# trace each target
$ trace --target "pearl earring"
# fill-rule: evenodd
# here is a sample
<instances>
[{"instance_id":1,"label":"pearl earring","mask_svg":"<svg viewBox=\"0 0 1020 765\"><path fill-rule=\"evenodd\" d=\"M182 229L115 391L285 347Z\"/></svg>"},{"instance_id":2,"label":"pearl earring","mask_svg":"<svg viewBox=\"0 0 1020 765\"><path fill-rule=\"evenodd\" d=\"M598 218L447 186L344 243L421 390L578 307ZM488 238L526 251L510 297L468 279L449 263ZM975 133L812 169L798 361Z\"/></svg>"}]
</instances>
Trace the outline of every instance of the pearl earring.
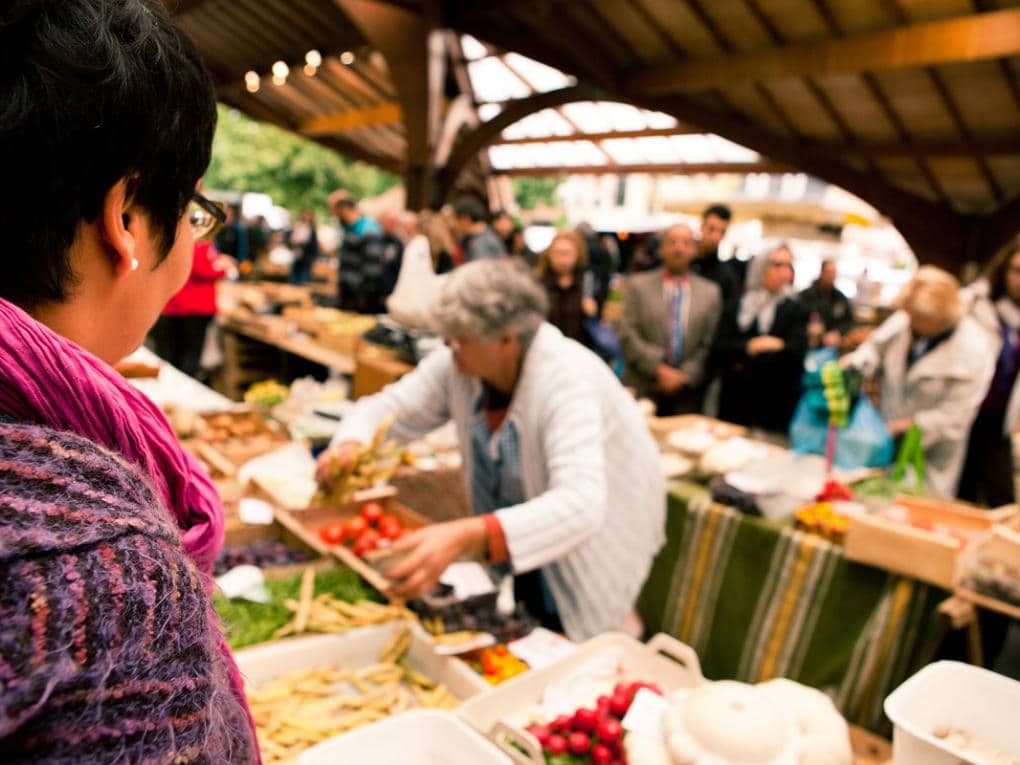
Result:
<instances>
[{"instance_id":1,"label":"pearl earring","mask_svg":"<svg viewBox=\"0 0 1020 765\"><path fill-rule=\"evenodd\" d=\"M133 271L137 270L139 266L139 262L137 258L131 257L131 262L130 267L132 272Z\"/></svg>"}]
</instances>

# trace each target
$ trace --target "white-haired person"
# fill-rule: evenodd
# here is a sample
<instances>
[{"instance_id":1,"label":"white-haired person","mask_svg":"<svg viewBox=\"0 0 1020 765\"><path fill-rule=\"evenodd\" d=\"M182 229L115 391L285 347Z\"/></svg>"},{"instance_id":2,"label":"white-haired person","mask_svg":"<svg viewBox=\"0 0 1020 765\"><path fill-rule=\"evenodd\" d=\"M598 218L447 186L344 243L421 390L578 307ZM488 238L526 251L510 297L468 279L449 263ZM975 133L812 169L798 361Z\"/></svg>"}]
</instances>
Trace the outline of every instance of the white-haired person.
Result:
<instances>
[{"instance_id":1,"label":"white-haired person","mask_svg":"<svg viewBox=\"0 0 1020 765\"><path fill-rule=\"evenodd\" d=\"M856 351L842 359L842 364L858 369L867 378L880 377L879 409L891 433L898 437L915 424L921 429L926 462L926 489L937 496L955 497L967 447L969 431L989 386L995 367L995 349L986 332L974 318L964 313L960 300L959 282L951 274L932 266L922 266L895 302L898 309Z\"/></svg>"},{"instance_id":2,"label":"white-haired person","mask_svg":"<svg viewBox=\"0 0 1020 765\"><path fill-rule=\"evenodd\" d=\"M431 591L449 564L464 556L511 567L518 599L548 627L561 627L571 639L584 639L611 629L641 630L633 608L654 557L664 542L665 492L656 445L634 400L598 357L545 321L547 299L544 290L522 266L506 259L473 262L448 274L434 309L434 320L446 344L423 360L416 369L374 396L360 400L341 425L330 449L319 459L322 472L354 444L367 442L389 412L398 415L390 434L405 441L420 437L450 420L455 421L473 515L418 530L395 543L409 555L389 572L395 592L411 598Z\"/></svg>"}]
</instances>

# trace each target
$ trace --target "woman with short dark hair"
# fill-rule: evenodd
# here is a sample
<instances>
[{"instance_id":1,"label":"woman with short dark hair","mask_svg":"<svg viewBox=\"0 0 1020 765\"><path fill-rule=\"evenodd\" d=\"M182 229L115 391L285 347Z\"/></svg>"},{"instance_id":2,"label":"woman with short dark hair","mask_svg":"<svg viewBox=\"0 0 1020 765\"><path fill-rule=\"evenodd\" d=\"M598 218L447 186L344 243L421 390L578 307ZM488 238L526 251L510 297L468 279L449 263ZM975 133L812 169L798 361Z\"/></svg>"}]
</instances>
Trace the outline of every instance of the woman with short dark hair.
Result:
<instances>
[{"instance_id":1,"label":"woman with short dark hair","mask_svg":"<svg viewBox=\"0 0 1020 765\"><path fill-rule=\"evenodd\" d=\"M110 366L139 346L166 303L188 279L195 239L210 234L224 214L195 190L209 162L217 109L212 84L194 49L154 0L16 0L0 8L0 167L4 168L0 223L5 238L0 267L0 751L4 760L39 763L173 762L249 763L259 760L240 681L210 604L212 562L223 542L223 508L207 474L180 445L160 409L116 374Z\"/></svg>"}]
</instances>

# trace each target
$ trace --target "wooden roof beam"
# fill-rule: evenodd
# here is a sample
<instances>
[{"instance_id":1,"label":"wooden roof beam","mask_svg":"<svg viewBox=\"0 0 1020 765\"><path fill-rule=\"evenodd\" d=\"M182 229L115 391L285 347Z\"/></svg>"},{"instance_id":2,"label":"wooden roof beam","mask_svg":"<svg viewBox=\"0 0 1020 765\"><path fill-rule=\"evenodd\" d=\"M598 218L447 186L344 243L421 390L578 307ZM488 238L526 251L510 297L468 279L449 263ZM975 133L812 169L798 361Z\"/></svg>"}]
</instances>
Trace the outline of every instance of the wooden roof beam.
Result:
<instances>
[{"instance_id":1,"label":"wooden roof beam","mask_svg":"<svg viewBox=\"0 0 1020 765\"><path fill-rule=\"evenodd\" d=\"M685 174L719 174L776 173L789 172L793 170L790 166L769 162L737 163L716 162L718 163L666 163L599 165L574 165L550 167L494 168L492 173L515 176L542 176L576 174L620 175L625 174L666 174L670 175Z\"/></svg>"},{"instance_id":2,"label":"wooden roof beam","mask_svg":"<svg viewBox=\"0 0 1020 765\"><path fill-rule=\"evenodd\" d=\"M838 39L787 45L753 53L724 55L642 68L625 76L623 90L651 94L683 90L703 90L729 86L738 81L764 81L787 77L804 77L831 74L854 74L862 72L941 65L950 63L1009 57L1020 54L1020 7L898 27L887 30L857 34Z\"/></svg>"},{"instance_id":3,"label":"wooden roof beam","mask_svg":"<svg viewBox=\"0 0 1020 765\"><path fill-rule=\"evenodd\" d=\"M492 146L513 145L521 145L567 141L591 141L595 142L613 139L657 137L665 137L685 135L703 134L705 132L695 128L677 125L677 127L657 129L652 128L640 130L599 132L593 133L576 132L568 135L553 135L542 137L525 137L513 139L500 139L492 142Z\"/></svg>"},{"instance_id":4,"label":"wooden roof beam","mask_svg":"<svg viewBox=\"0 0 1020 765\"><path fill-rule=\"evenodd\" d=\"M985 156L1009 156L1020 155L1020 136L1013 135L995 138L974 139L966 142L956 141L945 141L918 143L910 142L866 143L820 145L830 151L853 155L869 159L907 157L962 157Z\"/></svg>"},{"instance_id":5,"label":"wooden roof beam","mask_svg":"<svg viewBox=\"0 0 1020 765\"><path fill-rule=\"evenodd\" d=\"M495 140L507 127L532 114L547 108L553 108L567 103L597 99L600 93L597 89L586 85L575 85L513 101L499 114L464 134L451 153L446 165L438 169L438 200L443 201L452 190L457 178L479 151Z\"/></svg>"},{"instance_id":6,"label":"wooden roof beam","mask_svg":"<svg viewBox=\"0 0 1020 765\"><path fill-rule=\"evenodd\" d=\"M402 113L399 103L391 102L367 107L352 109L319 116L307 120L300 125L299 132L308 137L316 137L346 132L362 128L401 123Z\"/></svg>"}]
</instances>

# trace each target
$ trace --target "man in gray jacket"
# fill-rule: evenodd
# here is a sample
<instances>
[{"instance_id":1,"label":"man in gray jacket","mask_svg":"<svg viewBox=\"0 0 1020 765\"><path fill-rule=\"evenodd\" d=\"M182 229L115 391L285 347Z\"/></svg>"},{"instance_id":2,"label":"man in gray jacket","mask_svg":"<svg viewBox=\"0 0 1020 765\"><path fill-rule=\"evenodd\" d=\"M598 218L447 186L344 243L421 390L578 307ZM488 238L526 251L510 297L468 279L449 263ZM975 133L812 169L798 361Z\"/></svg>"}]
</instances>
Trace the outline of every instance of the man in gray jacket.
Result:
<instances>
[{"instance_id":1,"label":"man in gray jacket","mask_svg":"<svg viewBox=\"0 0 1020 765\"><path fill-rule=\"evenodd\" d=\"M722 308L721 292L716 284L689 271L696 252L694 236L690 227L677 223L661 235L660 248L663 268L630 276L620 328L621 345L626 365L623 383L636 389L639 395L651 397L655 402L659 416L700 412L707 375L707 362Z\"/></svg>"}]
</instances>

